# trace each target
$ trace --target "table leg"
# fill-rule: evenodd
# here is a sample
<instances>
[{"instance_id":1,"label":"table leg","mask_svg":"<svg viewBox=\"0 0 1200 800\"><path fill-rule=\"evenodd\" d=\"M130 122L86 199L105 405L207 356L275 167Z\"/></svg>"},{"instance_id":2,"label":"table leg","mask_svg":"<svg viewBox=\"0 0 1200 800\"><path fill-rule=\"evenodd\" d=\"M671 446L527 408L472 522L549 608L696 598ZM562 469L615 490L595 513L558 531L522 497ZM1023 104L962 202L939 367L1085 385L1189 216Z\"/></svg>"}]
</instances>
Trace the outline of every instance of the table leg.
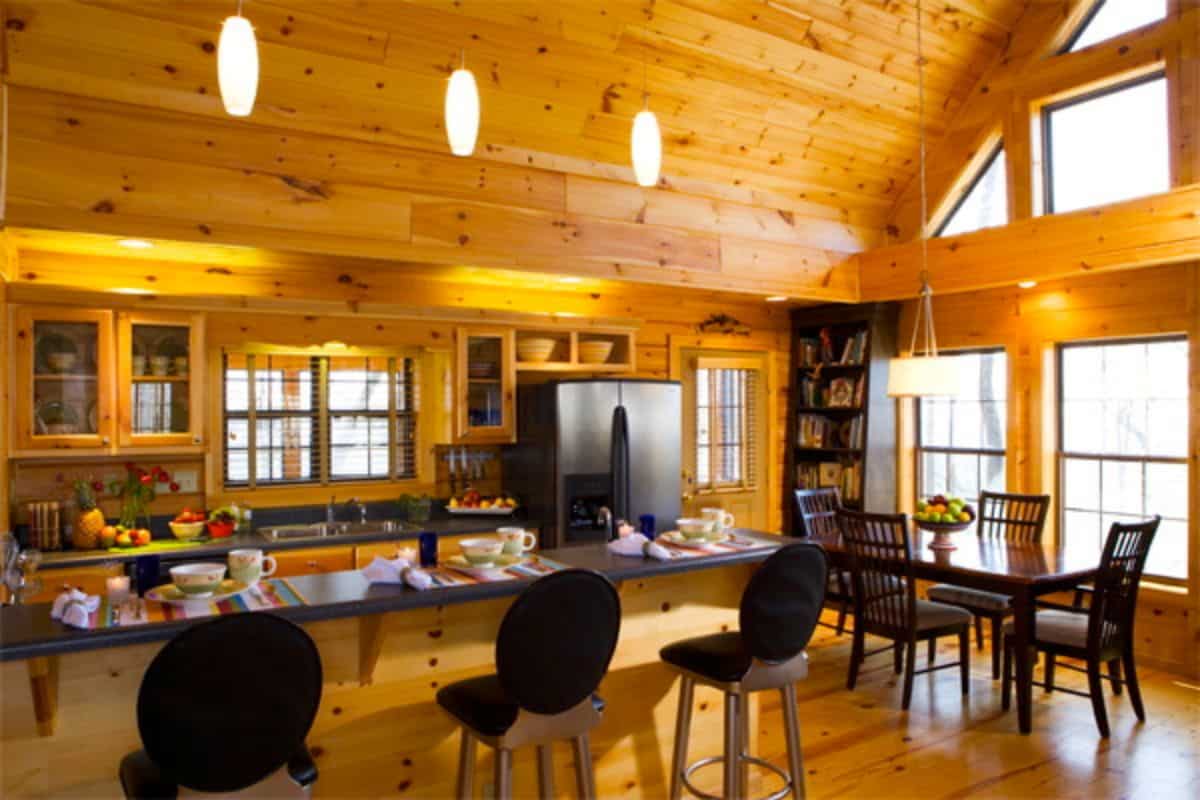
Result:
<instances>
[{"instance_id":1,"label":"table leg","mask_svg":"<svg viewBox=\"0 0 1200 800\"><path fill-rule=\"evenodd\" d=\"M1036 610L1032 591L1025 587L1013 594L1014 627L1013 636L1013 648L1019 729L1022 734L1029 734L1032 730L1032 695L1033 661L1030 655L1030 649L1034 640Z\"/></svg>"}]
</instances>

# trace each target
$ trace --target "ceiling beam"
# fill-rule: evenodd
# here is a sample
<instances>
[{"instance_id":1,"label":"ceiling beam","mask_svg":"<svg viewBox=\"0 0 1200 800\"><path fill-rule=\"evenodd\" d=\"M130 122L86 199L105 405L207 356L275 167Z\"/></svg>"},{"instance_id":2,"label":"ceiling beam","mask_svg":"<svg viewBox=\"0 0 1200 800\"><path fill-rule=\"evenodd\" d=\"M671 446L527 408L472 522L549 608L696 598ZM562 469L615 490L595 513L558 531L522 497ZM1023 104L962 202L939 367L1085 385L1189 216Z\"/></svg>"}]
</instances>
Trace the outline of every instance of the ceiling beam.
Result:
<instances>
[{"instance_id":1,"label":"ceiling beam","mask_svg":"<svg viewBox=\"0 0 1200 800\"><path fill-rule=\"evenodd\" d=\"M964 235L934 239L928 242L928 279L938 293L960 292L1012 285L1025 280L1042 280L1200 259L1200 182L1161 194L1090 209L1017 221L1001 228L987 229ZM921 281L921 245L919 241L884 247L853 256L849 260L860 272L862 301L903 299L915 296Z\"/></svg>"}]
</instances>

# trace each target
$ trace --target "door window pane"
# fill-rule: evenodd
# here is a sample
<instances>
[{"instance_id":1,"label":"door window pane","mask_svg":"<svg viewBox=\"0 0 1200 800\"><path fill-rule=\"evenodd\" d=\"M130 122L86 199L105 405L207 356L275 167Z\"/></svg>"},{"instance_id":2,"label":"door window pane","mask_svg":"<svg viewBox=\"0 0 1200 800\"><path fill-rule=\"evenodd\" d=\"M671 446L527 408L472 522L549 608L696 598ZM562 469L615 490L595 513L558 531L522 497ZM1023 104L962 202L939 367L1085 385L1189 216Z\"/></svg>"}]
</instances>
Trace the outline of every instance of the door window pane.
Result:
<instances>
[{"instance_id":1,"label":"door window pane","mask_svg":"<svg viewBox=\"0 0 1200 800\"><path fill-rule=\"evenodd\" d=\"M743 486L748 488L755 485L757 473L757 434L754 422L757 375L757 370L726 368L699 368L696 372L696 480L698 488Z\"/></svg>"},{"instance_id":2,"label":"door window pane","mask_svg":"<svg viewBox=\"0 0 1200 800\"><path fill-rule=\"evenodd\" d=\"M1096 95L1047 107L1044 111L1045 119L1047 207L1049 213L1065 212L1163 192L1169 189L1167 83L1165 77L1157 76Z\"/></svg>"}]
</instances>

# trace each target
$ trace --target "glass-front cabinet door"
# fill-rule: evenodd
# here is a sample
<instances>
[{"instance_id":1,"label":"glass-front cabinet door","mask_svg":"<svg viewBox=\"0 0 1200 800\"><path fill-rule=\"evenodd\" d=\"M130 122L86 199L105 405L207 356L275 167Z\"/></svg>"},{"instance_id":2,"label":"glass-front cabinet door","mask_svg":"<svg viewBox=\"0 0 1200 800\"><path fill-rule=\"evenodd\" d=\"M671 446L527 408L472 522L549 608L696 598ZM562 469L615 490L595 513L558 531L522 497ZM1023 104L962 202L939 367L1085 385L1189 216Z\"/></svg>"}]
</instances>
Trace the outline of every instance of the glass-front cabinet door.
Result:
<instances>
[{"instance_id":1,"label":"glass-front cabinet door","mask_svg":"<svg viewBox=\"0 0 1200 800\"><path fill-rule=\"evenodd\" d=\"M515 381L514 334L511 330L460 328L457 332L457 395L456 399L457 439L464 443L501 443L515 441Z\"/></svg>"},{"instance_id":2,"label":"glass-front cabinet door","mask_svg":"<svg viewBox=\"0 0 1200 800\"><path fill-rule=\"evenodd\" d=\"M200 316L183 313L118 312L118 427L121 446L181 446L202 444L203 375L202 320Z\"/></svg>"},{"instance_id":3,"label":"glass-front cabinet door","mask_svg":"<svg viewBox=\"0 0 1200 800\"><path fill-rule=\"evenodd\" d=\"M17 440L19 448L28 450L109 448L112 444L114 371L111 313L107 311L48 307L22 307L17 310L15 341Z\"/></svg>"}]
</instances>

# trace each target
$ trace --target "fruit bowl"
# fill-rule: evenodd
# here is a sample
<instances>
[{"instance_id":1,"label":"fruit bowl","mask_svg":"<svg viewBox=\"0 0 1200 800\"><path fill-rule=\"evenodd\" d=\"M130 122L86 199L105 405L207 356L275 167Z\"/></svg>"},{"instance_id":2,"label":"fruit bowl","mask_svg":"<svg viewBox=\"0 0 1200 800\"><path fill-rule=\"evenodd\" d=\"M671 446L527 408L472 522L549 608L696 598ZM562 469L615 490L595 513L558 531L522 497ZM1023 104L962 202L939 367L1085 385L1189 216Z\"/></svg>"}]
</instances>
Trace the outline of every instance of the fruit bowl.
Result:
<instances>
[{"instance_id":1,"label":"fruit bowl","mask_svg":"<svg viewBox=\"0 0 1200 800\"><path fill-rule=\"evenodd\" d=\"M965 530L975 523L976 515L975 509L963 500L940 494L918 503L916 512L913 516L913 523L917 528L934 534L929 548L936 550L952 550L956 548L951 538L951 534Z\"/></svg>"},{"instance_id":2,"label":"fruit bowl","mask_svg":"<svg viewBox=\"0 0 1200 800\"><path fill-rule=\"evenodd\" d=\"M193 522L179 522L173 521L169 523L170 530L176 538L182 540L188 540L193 539L201 535L205 529L206 525L205 521Z\"/></svg>"}]
</instances>

